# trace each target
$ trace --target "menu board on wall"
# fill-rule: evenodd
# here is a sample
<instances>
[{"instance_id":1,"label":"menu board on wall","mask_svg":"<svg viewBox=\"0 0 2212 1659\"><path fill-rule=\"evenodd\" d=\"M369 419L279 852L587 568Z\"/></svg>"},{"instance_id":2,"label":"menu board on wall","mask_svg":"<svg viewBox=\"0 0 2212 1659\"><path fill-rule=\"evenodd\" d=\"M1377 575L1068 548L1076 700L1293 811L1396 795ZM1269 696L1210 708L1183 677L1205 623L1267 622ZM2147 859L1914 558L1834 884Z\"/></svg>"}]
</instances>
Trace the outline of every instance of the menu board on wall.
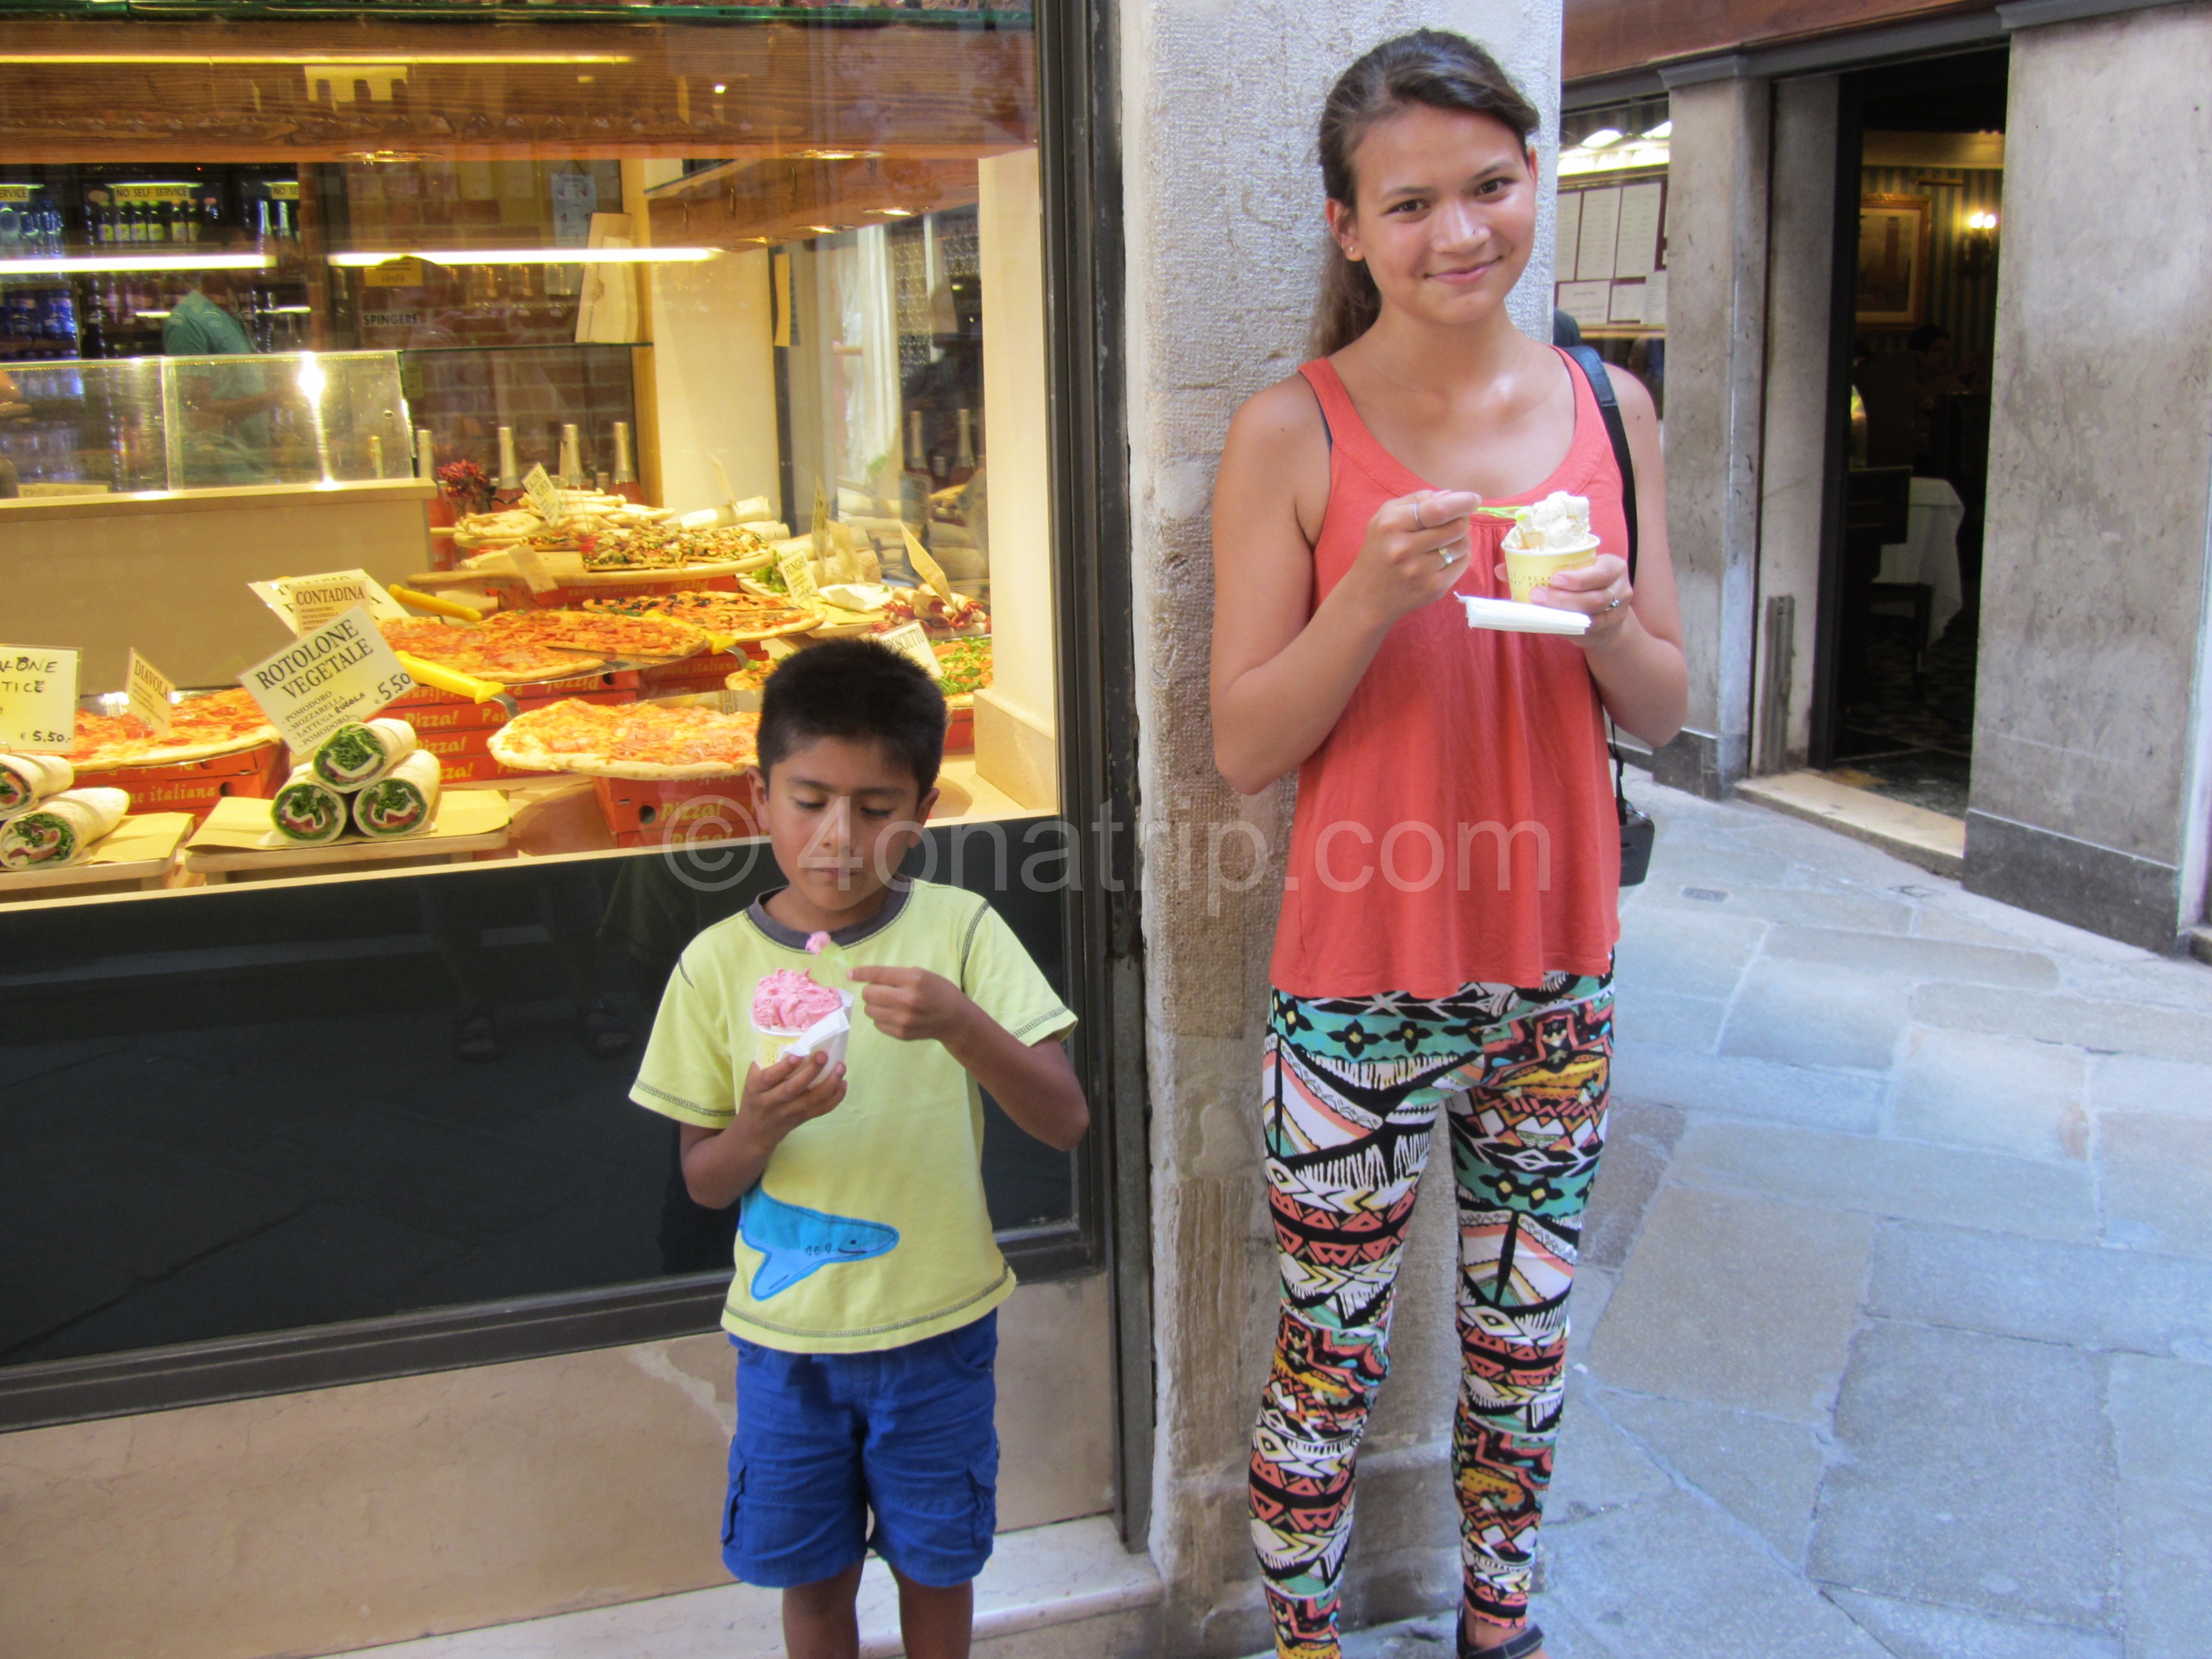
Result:
<instances>
[{"instance_id":1,"label":"menu board on wall","mask_svg":"<svg viewBox=\"0 0 2212 1659\"><path fill-rule=\"evenodd\" d=\"M1575 276L1577 281L1607 280L1613 277L1621 191L1616 187L1583 191Z\"/></svg>"},{"instance_id":2,"label":"menu board on wall","mask_svg":"<svg viewBox=\"0 0 2212 1659\"><path fill-rule=\"evenodd\" d=\"M1623 279L1639 279L1648 276L1657 264L1662 187L1655 182L1624 185L1620 192L1616 250L1612 276Z\"/></svg>"},{"instance_id":3,"label":"menu board on wall","mask_svg":"<svg viewBox=\"0 0 2212 1659\"><path fill-rule=\"evenodd\" d=\"M1554 273L1556 281L1571 281L1575 276L1574 264L1579 246L1583 193L1577 191L1562 190L1559 192L1555 232Z\"/></svg>"},{"instance_id":4,"label":"menu board on wall","mask_svg":"<svg viewBox=\"0 0 2212 1659\"><path fill-rule=\"evenodd\" d=\"M1602 327L1609 321L1611 283L1604 282L1570 282L1558 284L1556 304L1583 328Z\"/></svg>"}]
</instances>

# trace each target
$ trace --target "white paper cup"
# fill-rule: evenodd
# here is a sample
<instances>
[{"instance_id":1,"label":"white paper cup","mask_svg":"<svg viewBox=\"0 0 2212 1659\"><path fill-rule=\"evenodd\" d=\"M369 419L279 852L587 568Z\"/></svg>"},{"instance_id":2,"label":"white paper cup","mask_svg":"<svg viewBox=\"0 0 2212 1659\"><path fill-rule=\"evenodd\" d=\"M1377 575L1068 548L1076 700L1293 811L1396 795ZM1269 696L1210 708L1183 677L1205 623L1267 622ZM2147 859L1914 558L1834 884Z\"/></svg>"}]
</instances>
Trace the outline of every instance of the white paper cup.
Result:
<instances>
[{"instance_id":1,"label":"white paper cup","mask_svg":"<svg viewBox=\"0 0 2212 1659\"><path fill-rule=\"evenodd\" d=\"M757 1065L765 1069L788 1055L822 1053L826 1058L825 1071L844 1061L850 1034L850 1012L854 1000L850 994L839 992L842 1008L802 1030L755 1024Z\"/></svg>"},{"instance_id":2,"label":"white paper cup","mask_svg":"<svg viewBox=\"0 0 2212 1659\"><path fill-rule=\"evenodd\" d=\"M1502 548L1513 600L1528 602L1535 588L1548 585L1551 577L1560 571L1593 564L1600 547L1599 538L1593 534L1583 547L1566 550L1548 549L1540 551L1520 551L1509 542Z\"/></svg>"}]
</instances>

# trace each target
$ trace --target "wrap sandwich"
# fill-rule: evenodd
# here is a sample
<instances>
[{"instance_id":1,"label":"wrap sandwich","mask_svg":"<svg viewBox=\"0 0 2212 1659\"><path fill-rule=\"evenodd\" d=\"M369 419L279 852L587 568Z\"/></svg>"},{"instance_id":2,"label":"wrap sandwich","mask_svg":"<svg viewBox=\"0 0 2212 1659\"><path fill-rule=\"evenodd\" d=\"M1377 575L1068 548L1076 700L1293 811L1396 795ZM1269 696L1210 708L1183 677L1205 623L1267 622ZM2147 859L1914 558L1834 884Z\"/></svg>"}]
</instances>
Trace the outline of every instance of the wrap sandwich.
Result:
<instances>
[{"instance_id":1,"label":"wrap sandwich","mask_svg":"<svg viewBox=\"0 0 2212 1659\"><path fill-rule=\"evenodd\" d=\"M124 789L95 787L65 791L50 796L28 811L18 813L0 824L0 867L11 871L55 868L81 861L89 855L96 843L117 827L130 809L130 796Z\"/></svg>"},{"instance_id":2,"label":"wrap sandwich","mask_svg":"<svg viewBox=\"0 0 2212 1659\"><path fill-rule=\"evenodd\" d=\"M309 766L300 766L277 792L270 805L271 831L266 844L274 847L323 845L337 840L349 826L349 813L347 798L317 778Z\"/></svg>"},{"instance_id":3,"label":"wrap sandwich","mask_svg":"<svg viewBox=\"0 0 2212 1659\"><path fill-rule=\"evenodd\" d=\"M380 718L364 723L349 723L340 726L316 746L309 763L314 775L329 787L349 794L384 776L416 750L416 738L411 725L394 718Z\"/></svg>"},{"instance_id":4,"label":"wrap sandwich","mask_svg":"<svg viewBox=\"0 0 2212 1659\"><path fill-rule=\"evenodd\" d=\"M0 818L10 816L35 805L41 799L70 788L74 781L74 767L62 756L0 752Z\"/></svg>"},{"instance_id":5,"label":"wrap sandwich","mask_svg":"<svg viewBox=\"0 0 2212 1659\"><path fill-rule=\"evenodd\" d=\"M436 755L418 750L405 757L383 776L361 789L352 798L353 824L363 834L374 839L388 839L422 833L434 827L440 797L441 769Z\"/></svg>"}]
</instances>

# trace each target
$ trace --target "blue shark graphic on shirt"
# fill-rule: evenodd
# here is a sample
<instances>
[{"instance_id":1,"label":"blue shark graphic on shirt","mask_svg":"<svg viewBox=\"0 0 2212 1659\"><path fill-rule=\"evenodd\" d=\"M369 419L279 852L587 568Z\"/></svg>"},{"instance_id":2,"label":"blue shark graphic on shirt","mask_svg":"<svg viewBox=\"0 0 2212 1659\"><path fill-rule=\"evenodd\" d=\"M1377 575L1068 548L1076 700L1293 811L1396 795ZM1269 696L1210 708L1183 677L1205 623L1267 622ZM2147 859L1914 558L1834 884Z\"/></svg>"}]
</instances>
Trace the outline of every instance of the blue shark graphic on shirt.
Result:
<instances>
[{"instance_id":1,"label":"blue shark graphic on shirt","mask_svg":"<svg viewBox=\"0 0 2212 1659\"><path fill-rule=\"evenodd\" d=\"M750 1286L752 1297L763 1302L795 1285L823 1267L866 1261L888 1254L900 1243L898 1230L887 1224L812 1210L775 1200L757 1183L741 1200L739 1234L745 1243L763 1255Z\"/></svg>"}]
</instances>

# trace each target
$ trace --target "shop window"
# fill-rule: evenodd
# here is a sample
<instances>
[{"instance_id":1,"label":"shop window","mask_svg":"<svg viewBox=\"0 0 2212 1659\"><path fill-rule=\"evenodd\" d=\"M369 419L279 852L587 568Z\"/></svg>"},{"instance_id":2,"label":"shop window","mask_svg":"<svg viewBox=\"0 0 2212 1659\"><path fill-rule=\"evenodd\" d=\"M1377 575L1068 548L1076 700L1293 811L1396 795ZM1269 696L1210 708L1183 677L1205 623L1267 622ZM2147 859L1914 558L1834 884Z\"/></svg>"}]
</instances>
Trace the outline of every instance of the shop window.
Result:
<instances>
[{"instance_id":1,"label":"shop window","mask_svg":"<svg viewBox=\"0 0 2212 1659\"><path fill-rule=\"evenodd\" d=\"M1565 338L1579 339L1644 380L1663 419L1666 325L1668 295L1667 231L1671 122L1664 96L1615 106L1569 111L1562 118L1555 264L1555 330Z\"/></svg>"},{"instance_id":2,"label":"shop window","mask_svg":"<svg viewBox=\"0 0 2212 1659\"><path fill-rule=\"evenodd\" d=\"M731 1218L696 1210L673 1178L672 1127L625 1100L662 977L685 939L776 883L742 772L744 723L778 655L846 634L902 637L938 667L955 708L939 817L914 870L990 893L1066 995L1080 991L1064 918L1060 720L1061 614L1056 607L1034 34L1027 8L551 8L433 24L358 5L152 22L56 13L11 22L0 86L0 559L8 592L3 748L74 757L76 787L124 792L8 843L19 866L0 871L0 1384L15 1367L585 1297L713 1310ZM409 654L361 712L406 720L438 783L420 833L387 837L280 826L270 802L307 754L242 687L356 605ZM684 709L710 717L720 776L679 783L517 764L501 734L571 696L589 710ZM1093 1250L1085 1164L1024 1139L992 1108L983 1153L993 1214L1030 1277ZM544 611L697 623L534 659L487 653L505 619Z\"/></svg>"}]
</instances>

